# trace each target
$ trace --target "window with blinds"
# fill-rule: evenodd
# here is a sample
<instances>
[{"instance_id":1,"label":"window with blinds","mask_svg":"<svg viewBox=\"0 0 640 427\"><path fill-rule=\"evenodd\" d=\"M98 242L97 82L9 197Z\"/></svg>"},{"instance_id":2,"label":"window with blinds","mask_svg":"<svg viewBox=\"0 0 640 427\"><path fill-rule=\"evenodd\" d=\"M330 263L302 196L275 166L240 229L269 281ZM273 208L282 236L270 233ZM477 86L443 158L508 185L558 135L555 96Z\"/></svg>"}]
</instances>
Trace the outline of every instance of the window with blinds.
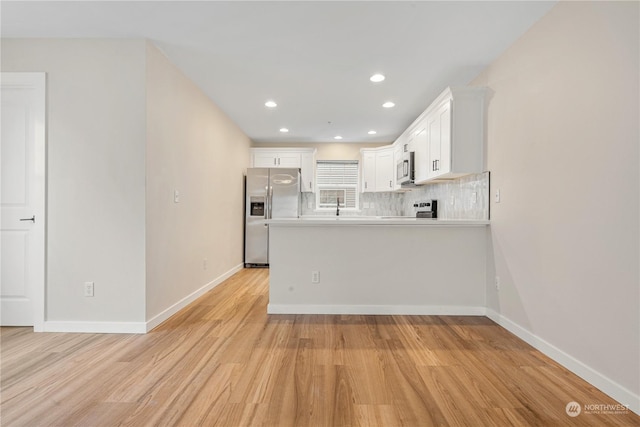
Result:
<instances>
[{"instance_id":1,"label":"window with blinds","mask_svg":"<svg viewBox=\"0 0 640 427\"><path fill-rule=\"evenodd\" d=\"M316 196L316 209L335 209L338 198L339 200L341 209L358 209L358 161L318 161L316 166L316 183L317 187Z\"/></svg>"}]
</instances>

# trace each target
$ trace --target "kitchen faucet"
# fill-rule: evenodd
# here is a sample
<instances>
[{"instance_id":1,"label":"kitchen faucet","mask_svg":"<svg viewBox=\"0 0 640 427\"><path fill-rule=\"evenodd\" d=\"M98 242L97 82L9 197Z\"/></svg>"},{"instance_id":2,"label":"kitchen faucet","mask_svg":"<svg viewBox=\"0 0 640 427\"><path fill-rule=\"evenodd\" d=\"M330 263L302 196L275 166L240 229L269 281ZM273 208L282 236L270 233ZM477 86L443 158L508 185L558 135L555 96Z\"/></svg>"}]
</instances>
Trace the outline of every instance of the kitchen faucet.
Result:
<instances>
[{"instance_id":1,"label":"kitchen faucet","mask_svg":"<svg viewBox=\"0 0 640 427\"><path fill-rule=\"evenodd\" d=\"M337 197L336 206L336 216L339 216L340 212L339 207L339 197Z\"/></svg>"}]
</instances>

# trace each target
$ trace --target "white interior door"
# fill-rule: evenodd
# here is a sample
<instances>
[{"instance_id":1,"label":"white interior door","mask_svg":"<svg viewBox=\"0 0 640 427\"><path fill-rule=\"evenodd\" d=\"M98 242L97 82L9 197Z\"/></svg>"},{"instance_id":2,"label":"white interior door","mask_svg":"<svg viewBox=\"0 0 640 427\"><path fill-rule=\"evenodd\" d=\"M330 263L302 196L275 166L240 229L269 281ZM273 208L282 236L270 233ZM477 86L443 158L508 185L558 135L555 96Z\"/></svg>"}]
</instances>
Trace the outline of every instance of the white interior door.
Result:
<instances>
[{"instance_id":1,"label":"white interior door","mask_svg":"<svg viewBox=\"0 0 640 427\"><path fill-rule=\"evenodd\" d=\"M0 206L0 326L34 326L35 331L43 331L44 317L45 218L45 73L1 73L1 83Z\"/></svg>"}]
</instances>

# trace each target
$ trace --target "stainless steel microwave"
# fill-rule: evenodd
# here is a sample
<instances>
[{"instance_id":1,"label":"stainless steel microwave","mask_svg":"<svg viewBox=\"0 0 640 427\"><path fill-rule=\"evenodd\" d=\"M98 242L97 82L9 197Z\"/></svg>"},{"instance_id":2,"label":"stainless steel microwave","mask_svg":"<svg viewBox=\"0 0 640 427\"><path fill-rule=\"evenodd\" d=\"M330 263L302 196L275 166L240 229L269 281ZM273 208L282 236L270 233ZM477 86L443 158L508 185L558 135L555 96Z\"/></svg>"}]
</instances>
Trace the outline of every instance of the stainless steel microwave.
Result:
<instances>
[{"instance_id":1,"label":"stainless steel microwave","mask_svg":"<svg viewBox=\"0 0 640 427\"><path fill-rule=\"evenodd\" d=\"M397 162L396 169L396 182L401 185L407 186L414 183L414 163L415 155L413 151L408 151L407 144L404 144L402 156Z\"/></svg>"}]
</instances>

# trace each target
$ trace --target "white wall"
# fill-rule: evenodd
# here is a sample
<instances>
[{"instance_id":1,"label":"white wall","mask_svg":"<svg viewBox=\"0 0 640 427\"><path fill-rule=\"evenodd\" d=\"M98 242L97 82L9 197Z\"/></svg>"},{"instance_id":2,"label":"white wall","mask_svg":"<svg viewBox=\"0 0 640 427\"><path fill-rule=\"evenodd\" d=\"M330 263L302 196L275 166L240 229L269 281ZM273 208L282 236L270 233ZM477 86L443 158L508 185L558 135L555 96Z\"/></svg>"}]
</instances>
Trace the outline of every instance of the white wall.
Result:
<instances>
[{"instance_id":1,"label":"white wall","mask_svg":"<svg viewBox=\"0 0 640 427\"><path fill-rule=\"evenodd\" d=\"M416 314L484 314L485 300L486 250L486 225L463 226L457 225L355 225L350 221L321 226L313 219L302 223L270 225L270 274L269 313ZM319 271L320 283L311 283L311 271Z\"/></svg>"},{"instance_id":2,"label":"white wall","mask_svg":"<svg viewBox=\"0 0 640 427\"><path fill-rule=\"evenodd\" d=\"M560 2L474 81L474 85L488 86L494 92L488 108L488 168L491 172L491 187L501 190L502 203L491 203L493 262L489 267L502 281L500 294L496 293L489 273L488 307L565 354L572 365L592 374L593 383L609 392L619 390L617 397L625 396L624 389L636 396L635 407L640 388L639 162L639 4L635 2Z\"/></svg>"},{"instance_id":3,"label":"white wall","mask_svg":"<svg viewBox=\"0 0 640 427\"><path fill-rule=\"evenodd\" d=\"M47 228L46 321L70 321L101 322L110 321L133 322L144 320L144 180L145 103L144 86L144 41L130 40L2 39L2 71L42 71L47 73ZM83 297L84 281L95 281L95 298Z\"/></svg>"},{"instance_id":4,"label":"white wall","mask_svg":"<svg viewBox=\"0 0 640 427\"><path fill-rule=\"evenodd\" d=\"M154 46L147 44L147 160L146 227L147 280L146 315L148 320L164 312L178 302L242 264L243 260L243 176L249 161L250 139ZM177 189L180 194L180 203L174 203L173 192ZM205 258L208 265L204 268Z\"/></svg>"},{"instance_id":5,"label":"white wall","mask_svg":"<svg viewBox=\"0 0 640 427\"><path fill-rule=\"evenodd\" d=\"M43 71L47 73L47 168L48 188L46 330L119 331L145 331L145 323L160 313L168 314L189 296L242 264L243 226L243 173L249 162L249 139L207 98L154 47L142 40L59 39L2 39L2 71ZM95 298L83 297L84 281L95 281ZM173 189L180 190L181 203L173 204Z\"/></svg>"}]
</instances>

